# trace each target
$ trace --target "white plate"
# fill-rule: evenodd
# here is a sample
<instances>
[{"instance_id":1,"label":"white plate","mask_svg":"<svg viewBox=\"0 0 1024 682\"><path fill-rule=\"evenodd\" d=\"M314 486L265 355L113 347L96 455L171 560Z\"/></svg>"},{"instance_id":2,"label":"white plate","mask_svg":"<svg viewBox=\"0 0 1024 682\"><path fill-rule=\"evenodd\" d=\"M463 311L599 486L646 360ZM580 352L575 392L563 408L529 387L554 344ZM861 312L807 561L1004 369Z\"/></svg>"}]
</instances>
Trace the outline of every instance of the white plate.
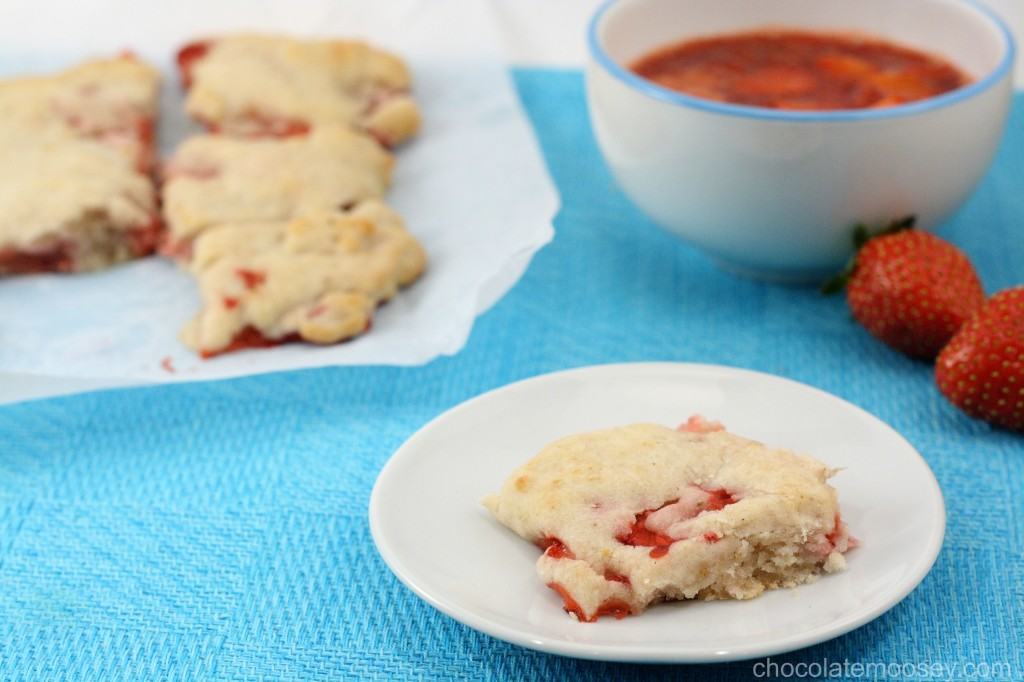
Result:
<instances>
[{"instance_id":1,"label":"white plate","mask_svg":"<svg viewBox=\"0 0 1024 682\"><path fill-rule=\"evenodd\" d=\"M380 554L397 576L421 598L464 624L508 642L551 653L592 659L654 662L716 662L778 654L836 637L876 618L906 596L928 573L944 540L945 512L941 491L927 464L908 442L880 420L835 396L793 381L751 371L697 364L646 363L589 367L541 376L492 391L449 410L414 434L393 456L378 477L370 502L370 526ZM848 570L795 589L772 591L750 601L690 602L659 605L637 617L581 625L562 611L560 598L537 579L534 567L539 551L498 524L478 503L482 495L497 490L508 474L552 440L573 433L642 421L675 425L695 412L724 422L731 431L771 444L811 454L842 471L831 481L839 492L844 519L863 544L848 555Z\"/></svg>"}]
</instances>

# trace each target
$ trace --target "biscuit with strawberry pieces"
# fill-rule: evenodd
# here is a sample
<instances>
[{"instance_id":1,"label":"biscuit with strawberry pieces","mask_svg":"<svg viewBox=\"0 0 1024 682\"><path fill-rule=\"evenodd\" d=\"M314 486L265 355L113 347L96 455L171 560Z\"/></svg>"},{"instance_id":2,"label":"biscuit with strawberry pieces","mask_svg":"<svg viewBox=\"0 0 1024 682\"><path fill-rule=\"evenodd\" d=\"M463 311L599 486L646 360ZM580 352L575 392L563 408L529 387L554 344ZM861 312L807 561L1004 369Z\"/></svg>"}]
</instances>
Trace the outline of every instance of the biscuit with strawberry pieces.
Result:
<instances>
[{"instance_id":1,"label":"biscuit with strawberry pieces","mask_svg":"<svg viewBox=\"0 0 1024 682\"><path fill-rule=\"evenodd\" d=\"M407 232L399 215L379 201L367 201L346 212L313 213L286 221L226 224L203 233L195 242L191 268L198 280L204 308L182 331L182 341L205 358L245 348L270 346L292 341L332 344L360 335L369 329L375 309L418 278L426 265L424 251L416 239Z\"/></svg>"},{"instance_id":2,"label":"biscuit with strawberry pieces","mask_svg":"<svg viewBox=\"0 0 1024 682\"><path fill-rule=\"evenodd\" d=\"M586 623L608 614L617 618L639 613L655 602L690 599L750 599L767 589L797 586L846 567L844 553L855 545L840 517L836 491L826 483L835 471L809 457L766 446L729 433L713 422L693 418L677 430L644 423L571 436L553 443L510 476L498 494L487 497L482 503L507 527L544 550L536 565L542 582L562 596L566 611Z\"/></svg>"},{"instance_id":3,"label":"biscuit with strawberry pieces","mask_svg":"<svg viewBox=\"0 0 1024 682\"><path fill-rule=\"evenodd\" d=\"M177 57L184 85L189 89L185 108L213 131L234 135L278 136L301 135L322 124L343 124L362 129L388 148L412 136L419 129L420 113L410 94L411 76L405 64L396 56L358 41L332 40L301 40L271 35L234 35L198 41L182 48Z\"/></svg>"},{"instance_id":4,"label":"biscuit with strawberry pieces","mask_svg":"<svg viewBox=\"0 0 1024 682\"><path fill-rule=\"evenodd\" d=\"M188 260L191 240L206 229L224 224L251 221L286 221L305 213L343 210L363 200L382 196L390 182L393 157L370 138L343 126L324 126L306 136L281 139L245 139L211 135L196 136L183 142L167 164L163 198L168 237L164 251L183 260Z\"/></svg>"},{"instance_id":5,"label":"biscuit with strawberry pieces","mask_svg":"<svg viewBox=\"0 0 1024 682\"><path fill-rule=\"evenodd\" d=\"M94 270L153 252L161 231L154 184L149 176L154 158L154 125L160 78L157 71L130 56L88 62L55 75L0 81L0 275L50 271L72 272Z\"/></svg>"}]
</instances>

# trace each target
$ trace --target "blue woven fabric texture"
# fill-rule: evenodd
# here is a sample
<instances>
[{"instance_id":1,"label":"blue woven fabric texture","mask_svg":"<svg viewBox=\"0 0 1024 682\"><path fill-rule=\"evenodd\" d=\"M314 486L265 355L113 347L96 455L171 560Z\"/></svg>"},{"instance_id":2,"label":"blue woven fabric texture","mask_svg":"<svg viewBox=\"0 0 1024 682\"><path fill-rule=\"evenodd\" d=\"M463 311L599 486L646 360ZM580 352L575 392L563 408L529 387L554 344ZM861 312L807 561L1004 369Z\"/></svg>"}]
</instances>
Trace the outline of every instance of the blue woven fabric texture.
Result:
<instances>
[{"instance_id":1,"label":"blue woven fabric texture","mask_svg":"<svg viewBox=\"0 0 1024 682\"><path fill-rule=\"evenodd\" d=\"M927 458L945 491L949 517L945 548L925 582L890 613L839 639L774 659L778 662L842 661L954 665L1006 662L1017 680L1024 675L1024 439L968 419L946 404L933 386L930 368L887 349L854 324L841 298L824 298L811 289L767 285L730 276L641 216L615 187L591 138L579 72L522 69L515 79L564 200L555 241L538 255L521 282L479 321L464 352L419 368L330 368L211 383L104 392L0 407L0 680L111 680L554 679L748 679L751 663L693 667L614 665L572 660L521 649L476 633L422 604L393 577L374 551L365 513L376 473L402 441L439 412L483 391L535 374L587 364L639 360L678 360L727 364L776 373L825 389L867 409L900 430ZM990 292L1024 280L1024 95L1018 95L1009 131L994 167L972 200L943 231L972 256Z\"/></svg>"}]
</instances>

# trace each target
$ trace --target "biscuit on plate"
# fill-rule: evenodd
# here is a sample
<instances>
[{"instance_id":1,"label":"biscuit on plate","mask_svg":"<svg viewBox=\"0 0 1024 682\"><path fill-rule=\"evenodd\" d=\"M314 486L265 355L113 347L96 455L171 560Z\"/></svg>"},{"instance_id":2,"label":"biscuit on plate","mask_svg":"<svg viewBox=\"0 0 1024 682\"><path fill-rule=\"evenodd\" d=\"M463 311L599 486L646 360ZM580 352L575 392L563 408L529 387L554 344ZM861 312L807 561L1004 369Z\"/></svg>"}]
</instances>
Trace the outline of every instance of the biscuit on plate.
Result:
<instances>
[{"instance_id":1,"label":"biscuit on plate","mask_svg":"<svg viewBox=\"0 0 1024 682\"><path fill-rule=\"evenodd\" d=\"M510 476L498 494L485 498L484 504L503 525L544 550L536 565L540 579L562 597L567 611L583 622L606 615L621 617L639 613L659 601L693 599L750 599L768 589L800 585L845 567L844 553L854 544L840 518L836 492L826 481L836 472L814 459L730 434L716 425L694 417L679 430L645 423L575 435L552 443Z\"/></svg>"}]
</instances>

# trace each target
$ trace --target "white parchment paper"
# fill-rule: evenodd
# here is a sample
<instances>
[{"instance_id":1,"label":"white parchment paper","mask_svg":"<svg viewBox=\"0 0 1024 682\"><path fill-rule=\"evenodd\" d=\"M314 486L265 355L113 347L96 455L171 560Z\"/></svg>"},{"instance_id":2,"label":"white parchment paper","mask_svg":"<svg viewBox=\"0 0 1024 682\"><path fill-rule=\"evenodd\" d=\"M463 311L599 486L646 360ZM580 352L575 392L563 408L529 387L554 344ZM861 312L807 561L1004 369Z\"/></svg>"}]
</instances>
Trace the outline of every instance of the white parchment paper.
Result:
<instances>
[{"instance_id":1,"label":"white parchment paper","mask_svg":"<svg viewBox=\"0 0 1024 682\"><path fill-rule=\"evenodd\" d=\"M114 53L128 47L166 72L160 136L165 155L190 130L172 65L175 48L192 39L229 31L262 30L317 36L360 37L400 53L410 64L425 123L419 137L399 150L393 188L386 200L400 211L429 254L429 267L424 277L377 312L372 332L346 344L321 348L300 344L199 360L176 340L181 325L198 310L197 290L189 276L161 258L149 258L99 273L67 276L47 275L0 279L0 372L108 379L113 383L210 379L297 368L346 364L416 365L462 349L476 316L492 305L518 280L533 254L551 239L558 198L500 56L488 3L453 0L177 0L173 3L123 0L57 1L4 0L0 13L0 73L5 75L60 68L88 56ZM173 373L160 364L169 357Z\"/></svg>"}]
</instances>

